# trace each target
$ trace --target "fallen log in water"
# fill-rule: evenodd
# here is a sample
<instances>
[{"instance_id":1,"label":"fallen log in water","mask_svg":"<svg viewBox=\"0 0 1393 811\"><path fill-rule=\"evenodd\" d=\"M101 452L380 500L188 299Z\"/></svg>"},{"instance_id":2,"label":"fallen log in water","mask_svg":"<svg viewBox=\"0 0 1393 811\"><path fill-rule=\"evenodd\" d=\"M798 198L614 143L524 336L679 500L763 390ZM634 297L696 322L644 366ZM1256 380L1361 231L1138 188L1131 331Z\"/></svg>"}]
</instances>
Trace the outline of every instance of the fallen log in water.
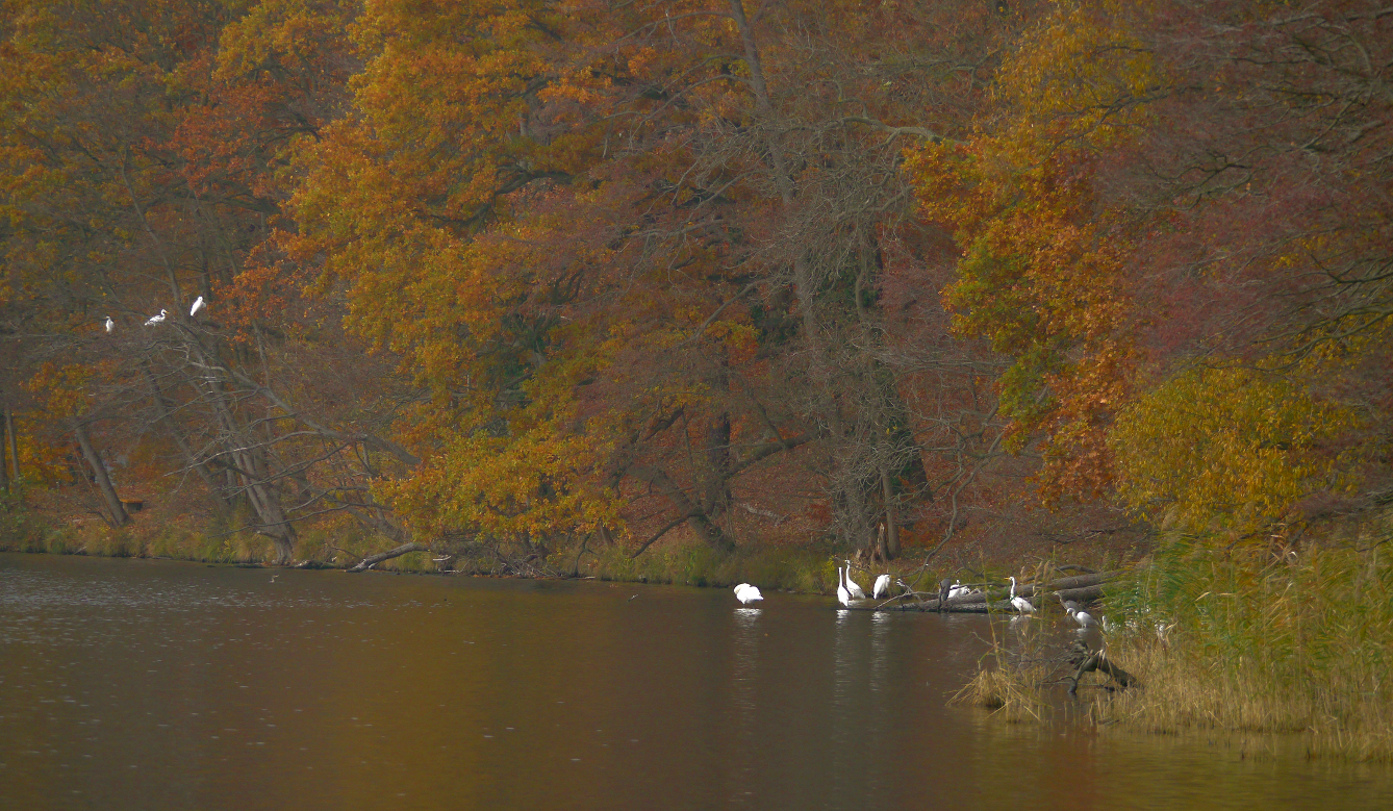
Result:
<instances>
[{"instance_id":1,"label":"fallen log in water","mask_svg":"<svg viewBox=\"0 0 1393 811\"><path fill-rule=\"evenodd\" d=\"M1015 613L1007 596L1010 592L1008 587L993 589L940 602L936 595L917 592L901 595L882 601L851 606L852 610L889 610L955 613ZM1060 598L1083 603L1103 598L1103 585L1117 578L1121 573L1117 571L1061 577L1046 585L1018 584L1015 591L1018 596L1033 598L1039 595L1048 595L1051 600L1057 593ZM1034 600L1037 610L1042 609L1041 600Z\"/></svg>"},{"instance_id":2,"label":"fallen log in water","mask_svg":"<svg viewBox=\"0 0 1393 811\"><path fill-rule=\"evenodd\" d=\"M1085 673L1094 671L1103 672L1113 679L1124 689L1138 684L1137 678L1112 662L1103 650L1091 650L1081 642L1075 642L1071 650L1070 662L1078 664L1075 673L1069 678L1070 686L1068 691L1070 695L1075 695L1081 678Z\"/></svg>"}]
</instances>

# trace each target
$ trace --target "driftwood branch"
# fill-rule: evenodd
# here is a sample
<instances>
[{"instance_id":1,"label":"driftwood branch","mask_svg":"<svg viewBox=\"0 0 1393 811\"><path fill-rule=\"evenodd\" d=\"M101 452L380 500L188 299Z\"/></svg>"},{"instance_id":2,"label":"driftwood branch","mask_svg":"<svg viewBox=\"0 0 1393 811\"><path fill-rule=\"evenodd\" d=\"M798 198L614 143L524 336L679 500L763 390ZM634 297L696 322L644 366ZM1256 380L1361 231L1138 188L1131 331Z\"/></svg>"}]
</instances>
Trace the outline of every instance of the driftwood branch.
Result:
<instances>
[{"instance_id":1,"label":"driftwood branch","mask_svg":"<svg viewBox=\"0 0 1393 811\"><path fill-rule=\"evenodd\" d=\"M430 547L414 542L410 542L381 553L363 558L359 563L345 571L352 573L365 571L380 562L417 551L428 551Z\"/></svg>"},{"instance_id":2,"label":"driftwood branch","mask_svg":"<svg viewBox=\"0 0 1393 811\"><path fill-rule=\"evenodd\" d=\"M1139 684L1136 678L1110 660L1102 650L1090 650L1080 642L1076 642L1072 649L1070 661L1078 663L1077 669L1069 679L1070 684L1068 692L1072 695L1076 694L1079 681L1085 673L1096 671L1105 673L1125 689Z\"/></svg>"}]
</instances>

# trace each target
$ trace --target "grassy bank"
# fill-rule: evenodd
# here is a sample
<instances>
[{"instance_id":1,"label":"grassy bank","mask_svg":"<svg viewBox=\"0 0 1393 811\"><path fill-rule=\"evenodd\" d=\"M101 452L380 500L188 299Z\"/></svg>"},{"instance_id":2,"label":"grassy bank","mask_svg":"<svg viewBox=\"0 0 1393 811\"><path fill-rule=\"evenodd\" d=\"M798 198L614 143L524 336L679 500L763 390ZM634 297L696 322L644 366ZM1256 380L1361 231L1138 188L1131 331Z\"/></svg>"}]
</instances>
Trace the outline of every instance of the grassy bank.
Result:
<instances>
[{"instance_id":1,"label":"grassy bank","mask_svg":"<svg viewBox=\"0 0 1393 811\"><path fill-rule=\"evenodd\" d=\"M144 511L133 524L113 530L94 517L83 520L63 519L49 512L27 508L16 500L0 507L0 551L121 557L152 557L229 564L266 563L275 557L270 541L242 529L236 517L222 522L212 516L164 515ZM726 586L741 582L756 583L767 591L832 593L836 580L832 551L819 546L742 549L733 554L721 554L701 544L650 549L636 558L620 544L583 555L576 574L607 580L701 586ZM327 525L303 531L297 541L295 559L347 568L370 554L392 547L394 542L365 533L357 525L346 521L342 526ZM476 544L462 550L445 565L463 574L506 575L507 567L485 546ZM384 571L426 573L442 571L430 552L416 552L381 562L375 568ZM576 568L576 551L565 548L552 555L545 570L566 574Z\"/></svg>"},{"instance_id":2,"label":"grassy bank","mask_svg":"<svg viewBox=\"0 0 1393 811\"><path fill-rule=\"evenodd\" d=\"M1143 562L1097 613L1107 616L1106 655L1139 679L1142 687L1111 693L1100 690L1080 692L1096 702L1088 711L1093 718L1126 729L1163 733L1205 730L1301 736L1309 755L1393 762L1393 685L1389 684L1393 653L1393 551L1374 538L1334 548L1311 546L1292 552L1212 549L1178 542ZM984 669L959 700L1001 709L1011 719L1042 717L1064 692L1062 678L1070 670L1040 637L1041 641L998 647L997 666ZM1044 622L1067 622L1057 610Z\"/></svg>"}]
</instances>

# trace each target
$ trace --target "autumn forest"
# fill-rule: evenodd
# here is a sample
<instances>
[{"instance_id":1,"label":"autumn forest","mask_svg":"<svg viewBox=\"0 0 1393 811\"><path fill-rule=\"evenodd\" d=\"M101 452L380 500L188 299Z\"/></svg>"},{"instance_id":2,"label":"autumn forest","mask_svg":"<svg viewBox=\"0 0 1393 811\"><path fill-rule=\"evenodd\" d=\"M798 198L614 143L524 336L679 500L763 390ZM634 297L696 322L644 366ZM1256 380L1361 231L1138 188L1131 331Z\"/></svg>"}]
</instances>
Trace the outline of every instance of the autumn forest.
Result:
<instances>
[{"instance_id":1,"label":"autumn forest","mask_svg":"<svg viewBox=\"0 0 1393 811\"><path fill-rule=\"evenodd\" d=\"M7 545L124 545L125 553L351 562L396 549L521 572L574 573L596 556L688 545L717 554L813 548L888 559L1043 555L1095 545L1146 551L1169 536L1213 547L1287 551L1387 515L1393 496L1393 84L1393 10L1374 0L783 2L676 0L670 2L346 0L3 0L0 5L0 381L6 418Z\"/></svg>"}]
</instances>

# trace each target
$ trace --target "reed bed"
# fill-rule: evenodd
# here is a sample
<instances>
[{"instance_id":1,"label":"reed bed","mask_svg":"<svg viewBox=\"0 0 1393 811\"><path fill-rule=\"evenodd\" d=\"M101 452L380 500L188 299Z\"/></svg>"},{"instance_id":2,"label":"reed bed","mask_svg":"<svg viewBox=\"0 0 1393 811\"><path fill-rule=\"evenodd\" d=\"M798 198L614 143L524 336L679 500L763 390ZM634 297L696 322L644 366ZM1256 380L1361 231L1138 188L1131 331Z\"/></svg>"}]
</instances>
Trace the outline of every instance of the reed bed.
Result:
<instances>
[{"instance_id":1,"label":"reed bed","mask_svg":"<svg viewBox=\"0 0 1393 811\"><path fill-rule=\"evenodd\" d=\"M1269 551L1217 551L1176 546L1144 563L1109 606L1108 653L1139 677L1145 689L1124 691L1111 701L1106 716L1130 727L1168 733L1194 728L1306 735L1310 754L1393 762L1393 693L1388 682L1393 661L1393 559L1378 543L1364 548L1310 548L1276 555Z\"/></svg>"}]
</instances>

